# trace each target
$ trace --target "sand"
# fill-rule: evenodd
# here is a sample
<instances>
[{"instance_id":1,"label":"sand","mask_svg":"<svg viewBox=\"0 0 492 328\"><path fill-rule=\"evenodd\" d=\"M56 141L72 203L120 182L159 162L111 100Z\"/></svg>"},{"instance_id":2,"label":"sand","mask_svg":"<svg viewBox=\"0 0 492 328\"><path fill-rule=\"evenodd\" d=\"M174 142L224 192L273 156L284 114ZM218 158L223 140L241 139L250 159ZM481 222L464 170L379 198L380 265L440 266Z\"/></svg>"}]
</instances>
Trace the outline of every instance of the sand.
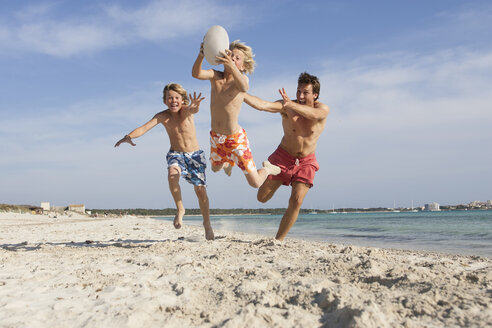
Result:
<instances>
[{"instance_id":1,"label":"sand","mask_svg":"<svg viewBox=\"0 0 492 328\"><path fill-rule=\"evenodd\" d=\"M424 252L369 248L288 239L281 243L269 238L249 234L215 231L216 241L205 241L203 228L185 225L181 230L174 229L171 223L148 218L127 217L119 218L91 218L80 216L50 218L44 215L0 213L0 327L487 327L492 325L492 259Z\"/></svg>"}]
</instances>

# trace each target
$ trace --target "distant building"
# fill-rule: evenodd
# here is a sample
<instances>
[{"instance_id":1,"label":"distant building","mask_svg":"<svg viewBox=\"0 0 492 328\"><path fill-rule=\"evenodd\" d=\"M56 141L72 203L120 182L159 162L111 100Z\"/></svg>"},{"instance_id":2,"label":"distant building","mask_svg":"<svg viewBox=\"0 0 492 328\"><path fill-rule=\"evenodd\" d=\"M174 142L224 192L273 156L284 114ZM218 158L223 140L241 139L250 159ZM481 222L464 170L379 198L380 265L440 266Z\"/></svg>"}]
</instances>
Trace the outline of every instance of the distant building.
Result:
<instances>
[{"instance_id":1,"label":"distant building","mask_svg":"<svg viewBox=\"0 0 492 328\"><path fill-rule=\"evenodd\" d=\"M426 211L440 211L440 205L438 203L434 202L433 203L427 204L425 204L424 209Z\"/></svg>"},{"instance_id":2,"label":"distant building","mask_svg":"<svg viewBox=\"0 0 492 328\"><path fill-rule=\"evenodd\" d=\"M34 207L29 207L29 209L31 212L31 214L39 214L37 215L43 214L43 209L42 207L32 206Z\"/></svg>"},{"instance_id":3,"label":"distant building","mask_svg":"<svg viewBox=\"0 0 492 328\"><path fill-rule=\"evenodd\" d=\"M487 200L486 204L489 206L492 206L492 200Z\"/></svg>"},{"instance_id":4,"label":"distant building","mask_svg":"<svg viewBox=\"0 0 492 328\"><path fill-rule=\"evenodd\" d=\"M71 211L81 213L85 213L85 205L81 204L76 204L78 205L69 205L68 210Z\"/></svg>"},{"instance_id":5,"label":"distant building","mask_svg":"<svg viewBox=\"0 0 492 328\"><path fill-rule=\"evenodd\" d=\"M40 207L45 211L50 211L50 203L48 202L41 202Z\"/></svg>"}]
</instances>

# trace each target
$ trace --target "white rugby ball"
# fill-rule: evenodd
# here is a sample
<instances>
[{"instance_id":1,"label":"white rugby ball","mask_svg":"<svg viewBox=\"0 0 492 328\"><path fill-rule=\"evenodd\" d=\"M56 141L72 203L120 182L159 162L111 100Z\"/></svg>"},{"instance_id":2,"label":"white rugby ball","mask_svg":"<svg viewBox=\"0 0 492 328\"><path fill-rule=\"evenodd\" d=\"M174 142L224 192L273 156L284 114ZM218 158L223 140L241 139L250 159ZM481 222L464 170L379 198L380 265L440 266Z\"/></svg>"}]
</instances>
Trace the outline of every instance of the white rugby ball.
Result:
<instances>
[{"instance_id":1,"label":"white rugby ball","mask_svg":"<svg viewBox=\"0 0 492 328\"><path fill-rule=\"evenodd\" d=\"M203 49L204 55L207 61L211 65L216 65L220 64L216 61L216 56L221 56L220 52L224 51L229 48L229 38L227 32L223 27L219 25L215 25L210 28L205 35L203 41Z\"/></svg>"}]
</instances>

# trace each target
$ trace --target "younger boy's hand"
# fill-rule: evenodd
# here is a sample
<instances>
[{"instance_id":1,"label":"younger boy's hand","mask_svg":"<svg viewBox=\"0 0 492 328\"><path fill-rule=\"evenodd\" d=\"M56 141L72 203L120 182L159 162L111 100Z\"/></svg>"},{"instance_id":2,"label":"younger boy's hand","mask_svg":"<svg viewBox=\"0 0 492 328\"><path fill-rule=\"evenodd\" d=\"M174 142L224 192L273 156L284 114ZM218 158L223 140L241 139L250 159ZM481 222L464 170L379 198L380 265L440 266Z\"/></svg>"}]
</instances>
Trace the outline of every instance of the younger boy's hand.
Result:
<instances>
[{"instance_id":1,"label":"younger boy's hand","mask_svg":"<svg viewBox=\"0 0 492 328\"><path fill-rule=\"evenodd\" d=\"M125 137L121 139L116 143L114 147L118 147L121 143L128 143L132 145L132 146L136 146L135 142L134 144L130 136L128 135L125 136Z\"/></svg>"},{"instance_id":2,"label":"younger boy's hand","mask_svg":"<svg viewBox=\"0 0 492 328\"><path fill-rule=\"evenodd\" d=\"M188 109L197 111L200 105L201 101L205 99L200 92L198 96L197 97L196 92L194 92L192 97L191 93L189 94L190 104L188 105Z\"/></svg>"}]
</instances>

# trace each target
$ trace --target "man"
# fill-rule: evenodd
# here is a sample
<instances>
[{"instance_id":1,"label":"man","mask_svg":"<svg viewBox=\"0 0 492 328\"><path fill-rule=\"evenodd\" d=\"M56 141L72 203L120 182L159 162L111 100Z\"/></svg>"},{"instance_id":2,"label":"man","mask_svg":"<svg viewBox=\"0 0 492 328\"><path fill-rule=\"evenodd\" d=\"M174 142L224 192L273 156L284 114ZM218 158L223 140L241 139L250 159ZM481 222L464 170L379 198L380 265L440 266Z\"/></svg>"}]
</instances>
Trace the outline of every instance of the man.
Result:
<instances>
[{"instance_id":1,"label":"man","mask_svg":"<svg viewBox=\"0 0 492 328\"><path fill-rule=\"evenodd\" d=\"M268 159L272 164L281 167L281 173L275 176L269 175L267 180L262 184L258 191L257 197L259 201L265 203L270 199L282 184L292 186L288 207L282 219L276 236L277 240L283 240L297 219L303 201L308 191L313 185L314 176L319 167L315 155L317 142L324 128L329 110L328 106L318 101L320 86L318 77L303 72L298 78L297 97L292 102L283 88L279 91L283 99L272 103L246 93L244 102L258 110L281 114L284 135L278 148Z\"/></svg>"}]
</instances>

